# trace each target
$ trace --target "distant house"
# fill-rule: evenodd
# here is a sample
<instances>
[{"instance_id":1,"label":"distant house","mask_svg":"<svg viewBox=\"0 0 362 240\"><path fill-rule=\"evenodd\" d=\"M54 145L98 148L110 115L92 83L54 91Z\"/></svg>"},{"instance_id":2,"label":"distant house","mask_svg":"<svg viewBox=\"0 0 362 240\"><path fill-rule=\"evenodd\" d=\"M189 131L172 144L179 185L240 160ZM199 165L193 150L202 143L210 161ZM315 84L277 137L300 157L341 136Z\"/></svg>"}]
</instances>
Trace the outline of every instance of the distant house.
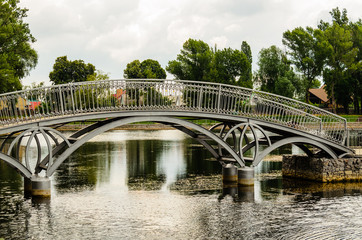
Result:
<instances>
[{"instance_id":1,"label":"distant house","mask_svg":"<svg viewBox=\"0 0 362 240\"><path fill-rule=\"evenodd\" d=\"M123 105L124 103L125 105L126 95L126 91L122 89L117 89L116 92L117 93L112 95L118 100L119 104Z\"/></svg>"},{"instance_id":2,"label":"distant house","mask_svg":"<svg viewBox=\"0 0 362 240\"><path fill-rule=\"evenodd\" d=\"M27 109L32 110L34 110L41 105L41 102L37 100L27 100L19 96L16 100L15 102L15 106L19 111L23 111ZM11 106L11 104L9 105L8 106L9 102L5 102L2 100L0 100L0 110Z\"/></svg>"},{"instance_id":3,"label":"distant house","mask_svg":"<svg viewBox=\"0 0 362 240\"><path fill-rule=\"evenodd\" d=\"M21 111L25 110L28 104L28 102L26 101L27 100L19 96L17 100L17 102L16 107Z\"/></svg>"},{"instance_id":4,"label":"distant house","mask_svg":"<svg viewBox=\"0 0 362 240\"><path fill-rule=\"evenodd\" d=\"M15 107L21 111L25 109L26 109L27 105L27 101L23 98L19 96L15 101L13 100L15 103ZM9 108L7 107L12 105L11 102L7 102L10 100L4 102L3 100L0 100L0 110L4 109L5 108Z\"/></svg>"},{"instance_id":5,"label":"distant house","mask_svg":"<svg viewBox=\"0 0 362 240\"><path fill-rule=\"evenodd\" d=\"M330 102L330 98L329 100L328 95L325 89L325 85L322 86L322 87L314 89L309 89L310 97L309 99L312 104L323 104L328 105Z\"/></svg>"}]
</instances>

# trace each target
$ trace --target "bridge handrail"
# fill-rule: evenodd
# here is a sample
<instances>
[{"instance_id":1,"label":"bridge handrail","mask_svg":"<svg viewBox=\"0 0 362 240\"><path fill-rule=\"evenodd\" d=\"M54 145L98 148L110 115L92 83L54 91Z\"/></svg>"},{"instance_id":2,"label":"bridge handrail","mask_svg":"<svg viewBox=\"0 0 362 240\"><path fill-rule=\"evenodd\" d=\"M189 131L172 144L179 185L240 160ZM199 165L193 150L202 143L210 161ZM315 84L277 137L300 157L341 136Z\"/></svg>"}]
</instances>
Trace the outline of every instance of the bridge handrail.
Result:
<instances>
[{"instance_id":1,"label":"bridge handrail","mask_svg":"<svg viewBox=\"0 0 362 240\"><path fill-rule=\"evenodd\" d=\"M347 132L346 119L324 110L296 100L273 94L241 87L216 83L180 80L138 79L124 79L122 80L110 80L64 84L24 90L4 94L0 94L0 122L2 126L40 120L57 116L65 116L84 113L94 112L127 110L144 111L162 110L167 111L191 111L249 117L263 120L298 129L327 139L343 145Z\"/></svg>"}]
</instances>

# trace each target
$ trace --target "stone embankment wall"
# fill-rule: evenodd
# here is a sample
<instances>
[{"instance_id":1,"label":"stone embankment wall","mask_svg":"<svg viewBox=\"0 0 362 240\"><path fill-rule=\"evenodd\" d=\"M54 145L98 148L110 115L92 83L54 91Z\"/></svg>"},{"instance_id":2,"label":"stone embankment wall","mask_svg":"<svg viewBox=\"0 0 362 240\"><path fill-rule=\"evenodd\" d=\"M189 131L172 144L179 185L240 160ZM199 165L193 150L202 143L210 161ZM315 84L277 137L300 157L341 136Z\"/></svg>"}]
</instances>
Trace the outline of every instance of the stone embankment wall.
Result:
<instances>
[{"instance_id":1,"label":"stone embankment wall","mask_svg":"<svg viewBox=\"0 0 362 240\"><path fill-rule=\"evenodd\" d=\"M283 158L282 168L282 172L283 176L291 177L295 178L306 179L321 182L330 182L353 181L362 181L362 158L344 158L340 159L318 158L311 158L307 156L303 155L284 155Z\"/></svg>"}]
</instances>

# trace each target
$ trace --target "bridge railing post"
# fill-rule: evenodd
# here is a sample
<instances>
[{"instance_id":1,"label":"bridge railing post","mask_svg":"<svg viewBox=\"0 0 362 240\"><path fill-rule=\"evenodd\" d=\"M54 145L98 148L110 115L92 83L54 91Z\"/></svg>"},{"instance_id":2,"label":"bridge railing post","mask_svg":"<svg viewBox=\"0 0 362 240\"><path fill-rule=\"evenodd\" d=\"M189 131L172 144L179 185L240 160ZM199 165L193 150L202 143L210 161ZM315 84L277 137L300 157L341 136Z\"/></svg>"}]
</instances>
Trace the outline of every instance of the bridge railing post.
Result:
<instances>
[{"instance_id":1,"label":"bridge railing post","mask_svg":"<svg viewBox=\"0 0 362 240\"><path fill-rule=\"evenodd\" d=\"M73 114L75 114L75 104L73 90L73 85L71 84L69 84L71 97L71 102L72 106Z\"/></svg>"},{"instance_id":2,"label":"bridge railing post","mask_svg":"<svg viewBox=\"0 0 362 240\"><path fill-rule=\"evenodd\" d=\"M62 92L61 86L58 87L59 93L59 98L61 110L62 115L64 115L64 106Z\"/></svg>"},{"instance_id":3,"label":"bridge railing post","mask_svg":"<svg viewBox=\"0 0 362 240\"><path fill-rule=\"evenodd\" d=\"M198 91L199 96L198 99L198 109L200 112L202 108L203 94L203 88L201 85L200 91Z\"/></svg>"},{"instance_id":4,"label":"bridge railing post","mask_svg":"<svg viewBox=\"0 0 362 240\"><path fill-rule=\"evenodd\" d=\"M217 113L220 113L221 97L221 90L222 86L220 84L219 87L218 95L217 108Z\"/></svg>"}]
</instances>

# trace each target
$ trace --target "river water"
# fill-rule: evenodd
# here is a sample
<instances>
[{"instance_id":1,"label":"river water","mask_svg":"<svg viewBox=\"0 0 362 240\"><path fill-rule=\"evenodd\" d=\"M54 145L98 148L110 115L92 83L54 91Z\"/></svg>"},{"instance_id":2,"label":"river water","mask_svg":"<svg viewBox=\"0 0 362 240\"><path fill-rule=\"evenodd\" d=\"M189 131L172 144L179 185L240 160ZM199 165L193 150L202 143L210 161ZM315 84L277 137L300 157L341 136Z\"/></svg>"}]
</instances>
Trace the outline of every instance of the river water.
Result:
<instances>
[{"instance_id":1,"label":"river water","mask_svg":"<svg viewBox=\"0 0 362 240\"><path fill-rule=\"evenodd\" d=\"M0 161L0 238L7 239L362 239L362 183L328 184L318 184L281 178L281 163L273 159L263 162L255 169L256 175L254 188L229 188L221 184L221 169L219 163L212 161L210 154L194 141L176 130L140 131L115 130L101 135L93 139L78 150L60 167L52 178L52 199L32 199L24 198L22 177L12 169ZM289 153L294 149L286 148L274 154Z\"/></svg>"}]
</instances>

